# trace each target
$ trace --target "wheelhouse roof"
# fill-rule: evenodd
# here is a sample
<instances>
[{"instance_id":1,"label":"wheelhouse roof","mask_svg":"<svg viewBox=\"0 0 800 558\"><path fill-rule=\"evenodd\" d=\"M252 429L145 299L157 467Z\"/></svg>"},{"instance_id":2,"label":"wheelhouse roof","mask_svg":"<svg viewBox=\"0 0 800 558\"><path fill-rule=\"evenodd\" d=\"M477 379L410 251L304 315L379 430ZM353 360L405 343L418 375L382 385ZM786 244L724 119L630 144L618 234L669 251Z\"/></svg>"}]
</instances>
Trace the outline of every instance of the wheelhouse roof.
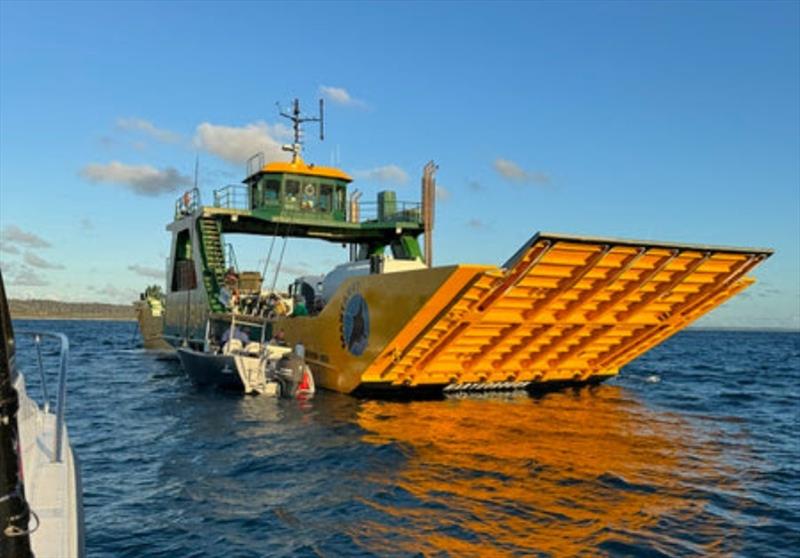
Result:
<instances>
[{"instance_id":1,"label":"wheelhouse roof","mask_svg":"<svg viewBox=\"0 0 800 558\"><path fill-rule=\"evenodd\" d=\"M265 174L280 173L286 173L342 180L346 182L352 182L352 177L340 169L333 167L320 166L305 163L299 156L295 162L271 162L265 165L257 172L247 178L244 182L248 182L255 177Z\"/></svg>"}]
</instances>

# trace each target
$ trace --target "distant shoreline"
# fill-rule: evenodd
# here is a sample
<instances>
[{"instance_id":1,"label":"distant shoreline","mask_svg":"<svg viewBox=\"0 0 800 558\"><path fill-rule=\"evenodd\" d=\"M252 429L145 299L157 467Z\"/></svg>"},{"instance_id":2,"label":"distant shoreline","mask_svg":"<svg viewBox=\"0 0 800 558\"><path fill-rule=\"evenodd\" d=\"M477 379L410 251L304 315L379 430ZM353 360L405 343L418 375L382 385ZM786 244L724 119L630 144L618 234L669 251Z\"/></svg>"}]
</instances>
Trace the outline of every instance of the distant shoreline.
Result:
<instances>
[{"instance_id":1,"label":"distant shoreline","mask_svg":"<svg viewBox=\"0 0 800 558\"><path fill-rule=\"evenodd\" d=\"M63 302L54 300L34 299L23 300L19 299L9 299L9 308L12 319L72 320L113 321L136 321L136 313L133 304L127 305L87 302Z\"/></svg>"},{"instance_id":2,"label":"distant shoreline","mask_svg":"<svg viewBox=\"0 0 800 558\"><path fill-rule=\"evenodd\" d=\"M778 327L772 327L768 326L762 327L726 326L713 327L705 326L693 327L689 326L683 331L689 331L700 332L704 331L725 332L756 332L779 333L800 333L800 329L796 328Z\"/></svg>"},{"instance_id":3,"label":"distant shoreline","mask_svg":"<svg viewBox=\"0 0 800 558\"><path fill-rule=\"evenodd\" d=\"M126 322L136 322L136 317L122 317L74 316L54 316L32 315L20 315L12 313L12 320L31 320L54 321L103 321Z\"/></svg>"},{"instance_id":4,"label":"distant shoreline","mask_svg":"<svg viewBox=\"0 0 800 558\"><path fill-rule=\"evenodd\" d=\"M10 299L9 304L12 319L18 320L47 320L56 321L73 320L96 321L136 322L136 313L134 303L127 305L119 305L103 303L73 303L50 300L30 300ZM800 329L776 327L715 326L690 326L683 331L693 332L711 331L734 332L739 331L747 332L800 333Z\"/></svg>"}]
</instances>

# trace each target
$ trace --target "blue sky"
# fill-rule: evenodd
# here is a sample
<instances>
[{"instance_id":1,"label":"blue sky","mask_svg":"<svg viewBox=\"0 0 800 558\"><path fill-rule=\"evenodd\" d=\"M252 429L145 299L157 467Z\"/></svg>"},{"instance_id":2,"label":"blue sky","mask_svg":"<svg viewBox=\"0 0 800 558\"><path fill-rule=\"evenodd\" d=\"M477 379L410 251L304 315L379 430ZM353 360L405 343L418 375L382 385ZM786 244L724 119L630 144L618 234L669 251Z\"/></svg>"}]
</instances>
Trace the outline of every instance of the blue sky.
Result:
<instances>
[{"instance_id":1,"label":"blue sky","mask_svg":"<svg viewBox=\"0 0 800 558\"><path fill-rule=\"evenodd\" d=\"M160 281L170 243L164 225L171 219L174 200L191 177L196 154L200 159L200 184L207 201L214 188L243 179L243 158L260 148L272 153L286 136L274 104L298 97L311 109L319 96L327 96L326 140L320 144L311 128L305 159L325 165L337 159L369 199L380 189L395 188L400 199L417 200L421 168L430 158L440 164L435 263L501 263L537 230L717 244L772 247L777 253L755 273L760 283L702 320L702 325L800 327L800 6L797 2L343 3L21 3L4 1L0 8L0 262L10 295L128 303L148 283ZM347 255L340 247L293 241L287 260L288 271L323 271ZM238 258L244 267L256 267L269 245L263 241L246 243Z\"/></svg>"}]
</instances>

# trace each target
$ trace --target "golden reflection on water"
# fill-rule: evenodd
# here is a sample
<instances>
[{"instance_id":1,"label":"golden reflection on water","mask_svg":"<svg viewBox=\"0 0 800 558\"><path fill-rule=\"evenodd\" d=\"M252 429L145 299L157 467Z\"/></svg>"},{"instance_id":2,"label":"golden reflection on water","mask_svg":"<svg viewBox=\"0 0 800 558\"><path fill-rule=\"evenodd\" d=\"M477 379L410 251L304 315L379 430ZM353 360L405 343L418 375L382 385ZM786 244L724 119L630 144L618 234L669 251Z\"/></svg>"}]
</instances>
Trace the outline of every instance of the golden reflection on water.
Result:
<instances>
[{"instance_id":1,"label":"golden reflection on water","mask_svg":"<svg viewBox=\"0 0 800 558\"><path fill-rule=\"evenodd\" d=\"M371 481L385 488L363 502L380 514L387 514L391 520L374 519L351 526L351 535L365 548L380 555L387 551L462 556L504 556L538 552L556 556L592 555L618 549L660 549L670 554L676 549L703 554L720 552L731 527L708 519L705 500L691 487L695 478L723 487L729 480L714 443L673 415L656 413L635 402L622 388L603 386L596 389L552 394L542 398L515 397L411 402L364 401L360 406L356 422L367 432L362 440L374 445L399 444L407 460L396 470L375 472ZM681 533L693 532L693 540L680 542Z\"/></svg>"}]
</instances>

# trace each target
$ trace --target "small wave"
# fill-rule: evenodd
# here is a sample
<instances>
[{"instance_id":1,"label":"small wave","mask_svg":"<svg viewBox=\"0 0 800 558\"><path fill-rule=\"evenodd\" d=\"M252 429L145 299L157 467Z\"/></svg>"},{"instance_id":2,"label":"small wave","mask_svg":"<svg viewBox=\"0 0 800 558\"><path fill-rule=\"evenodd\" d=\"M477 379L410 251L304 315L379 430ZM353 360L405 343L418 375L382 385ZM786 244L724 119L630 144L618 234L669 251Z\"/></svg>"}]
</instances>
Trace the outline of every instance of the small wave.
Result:
<instances>
[{"instance_id":1,"label":"small wave","mask_svg":"<svg viewBox=\"0 0 800 558\"><path fill-rule=\"evenodd\" d=\"M648 494L657 493L658 487L649 484L635 483L627 480L621 476L606 472L596 478L598 482L605 486L628 492L638 492Z\"/></svg>"},{"instance_id":2,"label":"small wave","mask_svg":"<svg viewBox=\"0 0 800 558\"><path fill-rule=\"evenodd\" d=\"M642 356L618 377L593 390L554 393L538 398L490 394L428 402L375 402L322 391L307 406L195 389L175 360L162 362L146 351L131 348L129 324L64 322L62 327L71 340L68 432L82 464L88 553L99 558L134 556L401 556L592 555L680 556L696 555L791 556L800 519L796 504L800 457L796 436L798 357L796 336L685 332ZM36 362L32 344L19 343L20 361Z\"/></svg>"}]
</instances>

